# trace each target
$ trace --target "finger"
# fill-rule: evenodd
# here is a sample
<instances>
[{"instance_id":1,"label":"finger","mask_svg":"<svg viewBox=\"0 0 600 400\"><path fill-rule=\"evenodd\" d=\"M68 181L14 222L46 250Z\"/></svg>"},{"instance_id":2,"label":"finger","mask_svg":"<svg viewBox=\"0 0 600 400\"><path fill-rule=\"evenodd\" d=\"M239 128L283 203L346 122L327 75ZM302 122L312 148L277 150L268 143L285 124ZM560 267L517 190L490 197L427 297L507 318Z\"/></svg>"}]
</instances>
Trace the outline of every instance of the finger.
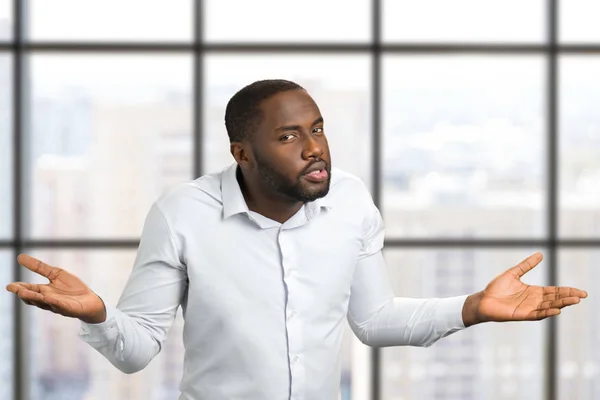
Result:
<instances>
[{"instance_id":1,"label":"finger","mask_svg":"<svg viewBox=\"0 0 600 400\"><path fill-rule=\"evenodd\" d=\"M538 264L542 261L543 257L541 253L537 252L524 260L515 266L509 269L508 272L514 275L518 278L520 278L526 273L532 269Z\"/></svg>"},{"instance_id":2,"label":"finger","mask_svg":"<svg viewBox=\"0 0 600 400\"><path fill-rule=\"evenodd\" d=\"M12 283L11 283L6 286L6 290L8 291L16 294L17 293L19 289L24 287L27 289L29 288L22 282L14 282Z\"/></svg>"},{"instance_id":3,"label":"finger","mask_svg":"<svg viewBox=\"0 0 600 400\"><path fill-rule=\"evenodd\" d=\"M44 310L55 312L50 305L47 304L42 302L36 301L31 301L20 298L21 301L25 304L30 306L34 306Z\"/></svg>"},{"instance_id":4,"label":"finger","mask_svg":"<svg viewBox=\"0 0 600 400\"><path fill-rule=\"evenodd\" d=\"M577 304L581 301L579 297L569 297L560 299L544 301L538 306L538 310L541 310L553 308L562 308L573 305Z\"/></svg>"},{"instance_id":5,"label":"finger","mask_svg":"<svg viewBox=\"0 0 600 400\"><path fill-rule=\"evenodd\" d=\"M13 293L17 293L20 287L19 283L11 283L6 286L6 290Z\"/></svg>"},{"instance_id":6,"label":"finger","mask_svg":"<svg viewBox=\"0 0 600 400\"><path fill-rule=\"evenodd\" d=\"M587 292L579 289L568 287L560 287L559 290L560 293L564 293L562 292L568 293L568 296L571 297L573 296L581 298L587 298L588 294Z\"/></svg>"},{"instance_id":7,"label":"finger","mask_svg":"<svg viewBox=\"0 0 600 400\"><path fill-rule=\"evenodd\" d=\"M23 282L15 282L8 285L7 285L6 289L11 292L16 293L20 288L24 288L32 291L39 292L41 291L40 287L41 285Z\"/></svg>"},{"instance_id":8,"label":"finger","mask_svg":"<svg viewBox=\"0 0 600 400\"><path fill-rule=\"evenodd\" d=\"M53 311L50 305L40 301L31 301L30 304L31 305L35 306L43 310L49 311Z\"/></svg>"},{"instance_id":9,"label":"finger","mask_svg":"<svg viewBox=\"0 0 600 400\"><path fill-rule=\"evenodd\" d=\"M20 289L17 294L18 296L25 304L35 306L39 308L44 310L53 311L52 306L56 301L52 299L52 303L48 302L48 296L45 296L40 293L25 289Z\"/></svg>"},{"instance_id":10,"label":"finger","mask_svg":"<svg viewBox=\"0 0 600 400\"><path fill-rule=\"evenodd\" d=\"M44 297L42 294L26 289L22 288L16 293L20 299L25 300L31 302L40 301L44 302Z\"/></svg>"},{"instance_id":11,"label":"finger","mask_svg":"<svg viewBox=\"0 0 600 400\"><path fill-rule=\"evenodd\" d=\"M552 308L548 309L535 311L530 314L532 318L532 320L540 320L558 315L561 313L560 309Z\"/></svg>"},{"instance_id":12,"label":"finger","mask_svg":"<svg viewBox=\"0 0 600 400\"><path fill-rule=\"evenodd\" d=\"M579 289L568 287L553 287L549 286L543 288L545 294L543 298L545 300L553 300L570 297L587 298L588 294L587 292Z\"/></svg>"},{"instance_id":13,"label":"finger","mask_svg":"<svg viewBox=\"0 0 600 400\"><path fill-rule=\"evenodd\" d=\"M61 270L60 268L53 267L37 259L32 257L25 254L20 254L17 259L19 264L36 273L47 278L51 281L55 279L59 274Z\"/></svg>"}]
</instances>

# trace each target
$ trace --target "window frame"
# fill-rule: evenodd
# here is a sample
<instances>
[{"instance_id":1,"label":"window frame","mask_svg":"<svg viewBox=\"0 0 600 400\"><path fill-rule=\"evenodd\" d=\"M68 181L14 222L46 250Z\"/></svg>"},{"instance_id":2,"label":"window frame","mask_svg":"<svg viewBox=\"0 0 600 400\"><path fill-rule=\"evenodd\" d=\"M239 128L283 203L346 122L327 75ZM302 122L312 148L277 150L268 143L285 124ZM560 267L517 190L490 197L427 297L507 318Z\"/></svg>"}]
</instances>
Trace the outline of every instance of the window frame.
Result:
<instances>
[{"instance_id":1,"label":"window frame","mask_svg":"<svg viewBox=\"0 0 600 400\"><path fill-rule=\"evenodd\" d=\"M11 39L0 41L0 52L12 56L12 137L13 167L12 172L13 226L11 238L0 241L0 250L6 250L15 255L26 249L136 249L139 240L100 239L34 240L26 238L23 231L27 210L26 164L27 138L25 134L28 115L28 111L24 105L28 96L27 57L33 53L78 53L82 52L105 53L162 53L166 52L192 54L194 60L193 85L193 165L191 173L194 177L202 176L203 131L203 57L209 53L257 53L282 54L308 51L317 53L338 54L348 53L367 54L371 57L371 113L372 117L371 182L375 204L381 207L382 175L381 155L382 141L381 67L383 54L455 54L459 53L482 54L542 54L546 60L547 76L544 95L546 110L546 206L547 232L543 239L537 240L503 238L497 239L388 239L385 243L386 249L399 248L513 248L536 247L544 250L550 285L557 284L559 250L567 248L597 248L600 244L600 238L563 239L559 237L557 227L558 205L558 110L558 65L561 54L589 54L600 55L600 44L559 44L558 26L559 0L548 0L546 14L546 42L541 44L453 43L383 43L382 38L382 0L371 0L372 35L370 43L227 43L209 44L204 41L203 23L203 0L196 0L193 5L194 39L192 43L102 42L29 42L26 37L26 0L12 0L13 33ZM27 365L27 329L21 302L14 296L13 312L14 340L13 356L14 400L29 400ZM558 335L557 322L551 318L547 332L545 386L545 400L557 400L558 386L557 355ZM370 349L371 359L370 379L372 400L381 399L381 349ZM17 282L25 275L14 259L12 277Z\"/></svg>"}]
</instances>

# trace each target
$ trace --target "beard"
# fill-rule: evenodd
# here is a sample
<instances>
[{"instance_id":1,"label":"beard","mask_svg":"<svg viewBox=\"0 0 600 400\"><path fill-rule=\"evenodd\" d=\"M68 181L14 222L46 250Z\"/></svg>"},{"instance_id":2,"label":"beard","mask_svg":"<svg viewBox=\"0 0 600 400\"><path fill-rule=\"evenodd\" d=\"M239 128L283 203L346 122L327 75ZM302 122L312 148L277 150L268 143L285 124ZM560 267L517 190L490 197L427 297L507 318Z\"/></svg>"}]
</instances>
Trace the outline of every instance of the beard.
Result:
<instances>
[{"instance_id":1,"label":"beard","mask_svg":"<svg viewBox=\"0 0 600 400\"><path fill-rule=\"evenodd\" d=\"M279 172L279 170L271 164L263 159L255 151L255 161L257 165L260 178L266 186L276 193L303 203L310 202L325 196L329 192L331 177L331 169L329 164L323 160L317 160L325 163L325 169L328 175L324 188L317 184L312 184L301 179L304 172L300 173L293 181ZM313 161L307 168L314 163Z\"/></svg>"}]
</instances>

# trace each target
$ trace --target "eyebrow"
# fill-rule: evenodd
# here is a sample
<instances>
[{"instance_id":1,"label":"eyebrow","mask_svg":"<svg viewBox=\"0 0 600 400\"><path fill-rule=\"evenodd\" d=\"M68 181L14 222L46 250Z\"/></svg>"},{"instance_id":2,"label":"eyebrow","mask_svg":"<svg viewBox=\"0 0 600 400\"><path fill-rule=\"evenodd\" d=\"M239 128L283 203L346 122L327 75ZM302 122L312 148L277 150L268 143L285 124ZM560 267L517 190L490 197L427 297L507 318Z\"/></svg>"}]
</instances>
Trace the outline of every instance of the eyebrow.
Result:
<instances>
[{"instance_id":1,"label":"eyebrow","mask_svg":"<svg viewBox=\"0 0 600 400\"><path fill-rule=\"evenodd\" d=\"M298 130L302 127L299 125L284 125L274 129L274 132L284 131L282 132L289 131ZM314 121L311 126L313 126L324 122L323 117L321 116Z\"/></svg>"}]
</instances>

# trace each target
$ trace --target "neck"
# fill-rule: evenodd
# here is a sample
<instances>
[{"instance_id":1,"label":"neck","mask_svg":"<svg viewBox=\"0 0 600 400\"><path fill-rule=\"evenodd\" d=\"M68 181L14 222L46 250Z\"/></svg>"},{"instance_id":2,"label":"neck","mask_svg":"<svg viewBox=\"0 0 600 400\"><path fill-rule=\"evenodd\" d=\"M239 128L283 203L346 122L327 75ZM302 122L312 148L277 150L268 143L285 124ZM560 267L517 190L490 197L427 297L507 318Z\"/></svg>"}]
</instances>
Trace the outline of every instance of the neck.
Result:
<instances>
[{"instance_id":1,"label":"neck","mask_svg":"<svg viewBox=\"0 0 600 400\"><path fill-rule=\"evenodd\" d=\"M303 205L303 203L277 194L271 193L265 189L259 179L253 179L249 176L245 176L242 171L238 169L236 176L245 200L249 209L266 217L280 223L284 223L295 214Z\"/></svg>"}]
</instances>

